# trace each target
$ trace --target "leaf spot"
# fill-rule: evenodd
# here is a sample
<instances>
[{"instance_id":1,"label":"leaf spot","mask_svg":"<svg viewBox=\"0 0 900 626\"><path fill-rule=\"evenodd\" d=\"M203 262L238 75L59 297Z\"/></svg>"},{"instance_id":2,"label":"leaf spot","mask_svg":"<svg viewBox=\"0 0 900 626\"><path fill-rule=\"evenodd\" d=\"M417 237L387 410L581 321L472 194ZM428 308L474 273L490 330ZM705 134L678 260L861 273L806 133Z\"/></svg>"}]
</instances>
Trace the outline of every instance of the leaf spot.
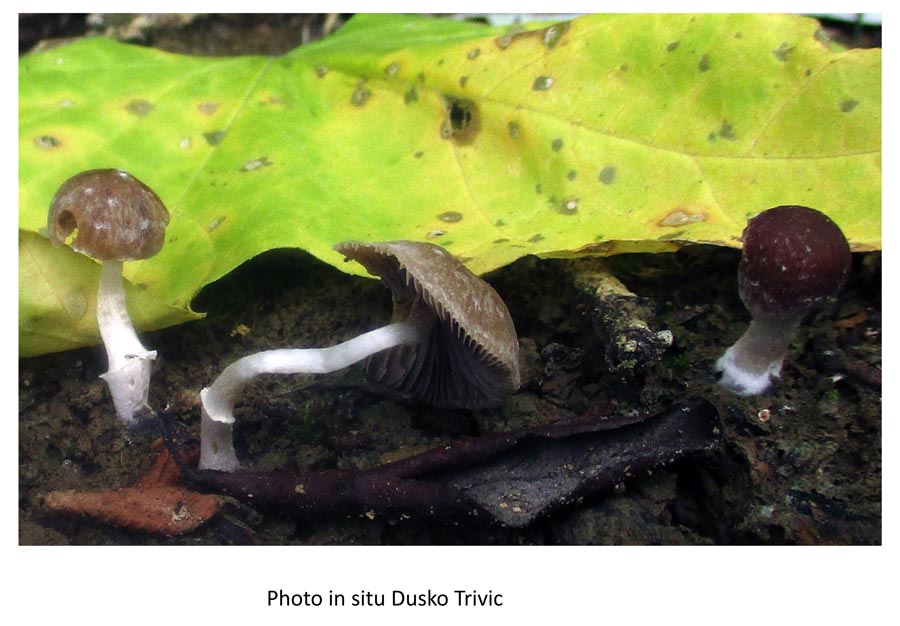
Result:
<instances>
[{"instance_id":1,"label":"leaf spot","mask_svg":"<svg viewBox=\"0 0 900 626\"><path fill-rule=\"evenodd\" d=\"M520 126L518 122L514 121L510 121L508 124L508 132L510 137L514 140L518 138L520 134Z\"/></svg>"},{"instance_id":2,"label":"leaf spot","mask_svg":"<svg viewBox=\"0 0 900 626\"><path fill-rule=\"evenodd\" d=\"M446 231L438 229L430 231L426 234L426 239L434 239L442 236L446 234Z\"/></svg>"},{"instance_id":3,"label":"leaf spot","mask_svg":"<svg viewBox=\"0 0 900 626\"><path fill-rule=\"evenodd\" d=\"M667 52L672 52L677 49L681 41L677 40L667 44L666 48Z\"/></svg>"},{"instance_id":4,"label":"leaf spot","mask_svg":"<svg viewBox=\"0 0 900 626\"><path fill-rule=\"evenodd\" d=\"M731 141L735 141L738 137L734 134L732 125L726 120L723 120L722 126L719 128L718 135L722 138Z\"/></svg>"},{"instance_id":5,"label":"leaf spot","mask_svg":"<svg viewBox=\"0 0 900 626\"><path fill-rule=\"evenodd\" d=\"M539 195L542 194L543 190L542 185L543 184L539 183L535 185L535 193Z\"/></svg>"},{"instance_id":6,"label":"leaf spot","mask_svg":"<svg viewBox=\"0 0 900 626\"><path fill-rule=\"evenodd\" d=\"M840 110L845 113L849 113L857 107L859 103L857 100L851 99L841 101L840 106Z\"/></svg>"},{"instance_id":7,"label":"leaf spot","mask_svg":"<svg viewBox=\"0 0 900 626\"><path fill-rule=\"evenodd\" d=\"M409 104L418 100L418 93L416 88L414 85L409 87L409 89L405 92L404 97L404 104Z\"/></svg>"},{"instance_id":8,"label":"leaf spot","mask_svg":"<svg viewBox=\"0 0 900 626\"><path fill-rule=\"evenodd\" d=\"M400 68L400 63L394 62L384 67L384 71L387 76L392 77L396 76Z\"/></svg>"},{"instance_id":9,"label":"leaf spot","mask_svg":"<svg viewBox=\"0 0 900 626\"><path fill-rule=\"evenodd\" d=\"M614 183L616 178L616 168L611 165L607 165L601 170L599 174L598 179L602 184L606 185L610 185Z\"/></svg>"},{"instance_id":10,"label":"leaf spot","mask_svg":"<svg viewBox=\"0 0 900 626\"><path fill-rule=\"evenodd\" d=\"M459 212L455 211L448 211L437 215L438 219L445 222L450 223L455 223L460 221L463 219L463 215Z\"/></svg>"},{"instance_id":11,"label":"leaf spot","mask_svg":"<svg viewBox=\"0 0 900 626\"><path fill-rule=\"evenodd\" d=\"M361 85L355 89L351 95L350 102L352 106L363 107L370 98L372 94L370 89Z\"/></svg>"},{"instance_id":12,"label":"leaf spot","mask_svg":"<svg viewBox=\"0 0 900 626\"><path fill-rule=\"evenodd\" d=\"M423 150L419 150L414 153L414 157L418 159L419 158L420 158L424 155L424 151Z\"/></svg>"},{"instance_id":13,"label":"leaf spot","mask_svg":"<svg viewBox=\"0 0 900 626\"><path fill-rule=\"evenodd\" d=\"M573 181L576 180L577 176L577 171L575 170L571 170L567 173L566 177L569 181Z\"/></svg>"},{"instance_id":14,"label":"leaf spot","mask_svg":"<svg viewBox=\"0 0 900 626\"><path fill-rule=\"evenodd\" d=\"M492 243L496 244L500 244L505 243L510 241L510 239L509 238L501 237L502 238L494 239Z\"/></svg>"},{"instance_id":15,"label":"leaf spot","mask_svg":"<svg viewBox=\"0 0 900 626\"><path fill-rule=\"evenodd\" d=\"M34 138L34 143L38 148L46 150L56 148L62 145L62 141L52 135L41 135Z\"/></svg>"},{"instance_id":16,"label":"leaf spot","mask_svg":"<svg viewBox=\"0 0 900 626\"><path fill-rule=\"evenodd\" d=\"M563 141L562 138L554 138L551 144L551 147L554 152L558 152L562 149L563 145Z\"/></svg>"},{"instance_id":17,"label":"leaf spot","mask_svg":"<svg viewBox=\"0 0 900 626\"><path fill-rule=\"evenodd\" d=\"M773 56L778 60L782 62L787 62L791 54L795 47L790 45L783 41L778 48L772 51Z\"/></svg>"},{"instance_id":18,"label":"leaf spot","mask_svg":"<svg viewBox=\"0 0 900 626\"><path fill-rule=\"evenodd\" d=\"M553 49L565 33L570 29L570 22L563 22L558 24L550 26L544 29L542 38L543 44L548 50Z\"/></svg>"},{"instance_id":19,"label":"leaf spot","mask_svg":"<svg viewBox=\"0 0 900 626\"><path fill-rule=\"evenodd\" d=\"M244 172L248 172L256 170L264 167L274 165L266 156L264 156L257 159L250 161L246 163L241 167L239 171Z\"/></svg>"},{"instance_id":20,"label":"leaf spot","mask_svg":"<svg viewBox=\"0 0 900 626\"><path fill-rule=\"evenodd\" d=\"M579 198L567 198L562 200L557 207L558 212L563 215L573 215L577 213Z\"/></svg>"},{"instance_id":21,"label":"leaf spot","mask_svg":"<svg viewBox=\"0 0 900 626\"><path fill-rule=\"evenodd\" d=\"M474 139L480 129L480 121L476 104L470 100L457 98L453 96L444 95L446 116L441 125L441 136L445 139L453 138L458 144L468 144Z\"/></svg>"},{"instance_id":22,"label":"leaf spot","mask_svg":"<svg viewBox=\"0 0 900 626\"><path fill-rule=\"evenodd\" d=\"M63 299L63 303L66 313L74 320L78 320L82 318L87 310L88 302L84 292L79 289L77 289L66 294Z\"/></svg>"},{"instance_id":23,"label":"leaf spot","mask_svg":"<svg viewBox=\"0 0 900 626\"><path fill-rule=\"evenodd\" d=\"M690 213L680 209L676 209L668 214L658 222L658 226L673 227L677 227L704 221L707 219L706 214L701 212L695 213Z\"/></svg>"},{"instance_id":24,"label":"leaf spot","mask_svg":"<svg viewBox=\"0 0 900 626\"><path fill-rule=\"evenodd\" d=\"M199 112L205 115L211 115L216 112L220 104L213 102L205 102L198 105Z\"/></svg>"},{"instance_id":25,"label":"leaf spot","mask_svg":"<svg viewBox=\"0 0 900 626\"><path fill-rule=\"evenodd\" d=\"M125 107L128 112L138 117L144 117L152 111L153 106L149 101L141 99L137 99L129 102Z\"/></svg>"},{"instance_id":26,"label":"leaf spot","mask_svg":"<svg viewBox=\"0 0 900 626\"><path fill-rule=\"evenodd\" d=\"M532 86L532 90L537 91L542 91L549 90L553 84L555 80L551 77L542 75L536 78Z\"/></svg>"},{"instance_id":27,"label":"leaf spot","mask_svg":"<svg viewBox=\"0 0 900 626\"><path fill-rule=\"evenodd\" d=\"M210 146L215 146L219 144L223 141L227 134L227 130L221 130L217 131L207 132L203 133L204 138Z\"/></svg>"},{"instance_id":28,"label":"leaf spot","mask_svg":"<svg viewBox=\"0 0 900 626\"><path fill-rule=\"evenodd\" d=\"M701 58L698 64L698 70L701 72L705 72L709 70L711 66L710 60L708 55L704 54Z\"/></svg>"},{"instance_id":29,"label":"leaf spot","mask_svg":"<svg viewBox=\"0 0 900 626\"><path fill-rule=\"evenodd\" d=\"M315 68L315 72L317 76L317 77L321 78L325 76L329 71L329 67L325 65L320 65Z\"/></svg>"},{"instance_id":30,"label":"leaf spot","mask_svg":"<svg viewBox=\"0 0 900 626\"><path fill-rule=\"evenodd\" d=\"M459 85L464 88L465 87L469 77L466 75L459 77Z\"/></svg>"},{"instance_id":31,"label":"leaf spot","mask_svg":"<svg viewBox=\"0 0 900 626\"><path fill-rule=\"evenodd\" d=\"M206 228L207 233L211 233L215 230L226 220L226 216L224 215L218 217L209 223Z\"/></svg>"},{"instance_id":32,"label":"leaf spot","mask_svg":"<svg viewBox=\"0 0 900 626\"><path fill-rule=\"evenodd\" d=\"M538 233L534 235L527 240L530 243L536 243L544 239L543 235Z\"/></svg>"},{"instance_id":33,"label":"leaf spot","mask_svg":"<svg viewBox=\"0 0 900 626\"><path fill-rule=\"evenodd\" d=\"M469 60L473 60L477 58L480 54L480 48L476 47L467 53L467 57Z\"/></svg>"}]
</instances>

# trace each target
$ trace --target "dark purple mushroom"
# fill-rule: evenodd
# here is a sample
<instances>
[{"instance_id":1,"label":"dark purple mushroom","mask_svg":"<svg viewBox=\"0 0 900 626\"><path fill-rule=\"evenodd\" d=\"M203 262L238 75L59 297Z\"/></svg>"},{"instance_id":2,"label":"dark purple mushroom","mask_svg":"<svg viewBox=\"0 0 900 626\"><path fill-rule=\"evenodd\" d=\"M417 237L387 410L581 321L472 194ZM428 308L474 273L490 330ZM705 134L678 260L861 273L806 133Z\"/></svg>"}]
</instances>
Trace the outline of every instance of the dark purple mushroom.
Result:
<instances>
[{"instance_id":1,"label":"dark purple mushroom","mask_svg":"<svg viewBox=\"0 0 900 626\"><path fill-rule=\"evenodd\" d=\"M852 263L849 244L841 231L833 221L817 210L800 206L779 206L763 212L750 220L743 233L743 252L738 272L739 296L752 316L751 325L717 362L716 369L722 373L721 384L741 395L755 395L765 392L780 374L785 355L801 321L809 312L837 293L847 278Z\"/></svg>"},{"instance_id":2,"label":"dark purple mushroom","mask_svg":"<svg viewBox=\"0 0 900 626\"><path fill-rule=\"evenodd\" d=\"M200 468L232 471L240 467L233 446L234 403L238 393L250 379L265 373L295 374L332 372L364 360L369 379L408 398L441 407L479 409L497 406L519 387L518 340L508 309L497 293L445 249L430 243L400 241L381 243L345 242L334 247L337 251L359 262L394 292L393 323L329 348L270 350L247 356L229 365L209 388L202 390L201 449Z\"/></svg>"},{"instance_id":3,"label":"dark purple mushroom","mask_svg":"<svg viewBox=\"0 0 900 626\"><path fill-rule=\"evenodd\" d=\"M52 200L48 215L48 234L53 243L59 245L67 243L75 250L101 261L101 274L97 302L98 326L108 354L108 371L101 376L107 383L118 415L128 425L136 424L140 415L150 413L147 403L152 364L157 352L146 350L137 337L126 308L123 281L123 261L146 259L156 254L162 248L169 214L159 197L146 185L125 171L113 169L99 169L82 172L68 179L59 189Z\"/></svg>"}]
</instances>

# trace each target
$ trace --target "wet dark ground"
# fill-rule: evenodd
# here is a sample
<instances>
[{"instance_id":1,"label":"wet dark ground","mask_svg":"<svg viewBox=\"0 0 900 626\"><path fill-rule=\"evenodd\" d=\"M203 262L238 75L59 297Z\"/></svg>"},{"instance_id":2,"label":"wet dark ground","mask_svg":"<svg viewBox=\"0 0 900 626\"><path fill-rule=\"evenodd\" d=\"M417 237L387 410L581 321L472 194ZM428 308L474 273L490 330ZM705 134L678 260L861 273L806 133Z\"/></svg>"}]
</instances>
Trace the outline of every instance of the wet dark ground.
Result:
<instances>
[{"instance_id":1,"label":"wet dark ground","mask_svg":"<svg viewBox=\"0 0 900 626\"><path fill-rule=\"evenodd\" d=\"M780 385L770 394L747 400L722 391L716 384L711 366L750 320L736 294L737 251L697 246L672 254L620 256L608 261L613 273L638 295L650 329L672 331L673 346L633 368L619 361L605 321L611 311L577 288L579 268L565 261L525 258L486 277L508 303L521 340L526 373L522 389L500 409L473 413L412 407L361 387L357 371L313 380L270 376L249 387L237 407L236 443L239 457L251 468L364 468L464 437L540 424L562 424L588 416L654 413L684 398L706 398L719 410L721 439L717 448L643 475L634 476L521 529L440 526L419 519L359 518L310 523L232 503L220 517L190 535L169 539L121 530L100 523L51 515L41 505L42 494L58 489L101 490L132 484L150 465L151 433L129 437L114 414L107 390L98 375L105 370L105 352L97 347L19 361L19 543L24 544L634 544L881 544L881 392L870 374L881 365L881 254L855 255L852 277L839 298L808 319L788 356ZM254 259L200 294L192 306L209 315L201 321L145 335L147 346L158 351L150 403L173 420L179 438L199 434L199 394L232 359L271 347L327 346L380 325L390 318L390 294L374 281L348 276L299 251L274 251ZM337 27L346 16L203 16L146 23L128 17L20 16L20 52L30 49L38 39L106 33L131 41L194 54L281 53ZM880 43L880 30L862 32L863 42Z\"/></svg>"},{"instance_id":2,"label":"wet dark ground","mask_svg":"<svg viewBox=\"0 0 900 626\"><path fill-rule=\"evenodd\" d=\"M781 383L771 394L745 400L719 389L711 368L717 356L741 333L749 318L736 295L737 251L696 246L671 254L620 256L607 261L614 273L640 297L651 330L671 330L674 344L641 371L610 363L598 304L574 288L576 266L561 260L523 259L488 276L511 310L522 343L526 372L523 388L500 409L480 412L444 411L414 407L362 388L356 370L317 379L269 376L251 385L237 405L236 447L248 468L364 468L427 449L462 437L538 424L560 424L597 414L653 413L680 399L699 396L715 404L721 418L721 444L714 450L626 480L522 529L475 526L448 527L418 519L370 519L364 515L341 521L302 521L233 504L215 521L184 537L160 538L48 513L41 506L41 494L54 489L102 490L131 484L150 464L150 435L127 438L98 375L105 370L105 356L99 347L21 360L20 364L20 544L220 544L225 543L322 544L881 544L881 393L871 380L840 372L824 352L831 349L846 362L880 367L881 323L880 254L855 255L853 273L840 298L807 320L787 359ZM150 403L173 419L180 438L199 435L199 394L232 359L271 347L329 345L381 325L390 317L390 295L378 282L346 275L301 252L287 250L265 253L201 292L194 308L209 313L205 320L147 334L145 343L158 351Z\"/></svg>"}]
</instances>

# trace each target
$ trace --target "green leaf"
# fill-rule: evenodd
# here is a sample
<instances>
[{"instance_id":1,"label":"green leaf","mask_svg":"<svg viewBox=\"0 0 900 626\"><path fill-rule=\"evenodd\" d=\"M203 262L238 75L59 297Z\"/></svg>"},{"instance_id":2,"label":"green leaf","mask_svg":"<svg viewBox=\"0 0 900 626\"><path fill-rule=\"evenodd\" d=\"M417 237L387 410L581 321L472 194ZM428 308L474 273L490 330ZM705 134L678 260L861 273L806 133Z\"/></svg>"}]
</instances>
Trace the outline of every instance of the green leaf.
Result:
<instances>
[{"instance_id":1,"label":"green leaf","mask_svg":"<svg viewBox=\"0 0 900 626\"><path fill-rule=\"evenodd\" d=\"M20 60L20 229L40 233L53 192L66 178L84 169L110 166L128 170L156 190L173 214L165 247L155 259L126 265L126 276L149 302L142 327L157 327L194 317L188 304L199 289L260 252L277 247L299 247L346 271L363 273L330 249L339 240L426 239L445 246L481 273L529 254L548 256L670 250L688 241L737 246L747 217L778 203L814 206L833 217L858 251L881 246L881 50L830 51L814 20L784 15L650 15L588 16L557 25L529 25L517 32L440 19L384 15L356 17L334 35L281 57L193 58L92 38ZM61 270L46 239L25 237L33 273L20 279L20 352L31 355L97 341L90 322L67 319L62 273L73 274L82 287L96 281L97 264L82 262Z\"/></svg>"}]
</instances>

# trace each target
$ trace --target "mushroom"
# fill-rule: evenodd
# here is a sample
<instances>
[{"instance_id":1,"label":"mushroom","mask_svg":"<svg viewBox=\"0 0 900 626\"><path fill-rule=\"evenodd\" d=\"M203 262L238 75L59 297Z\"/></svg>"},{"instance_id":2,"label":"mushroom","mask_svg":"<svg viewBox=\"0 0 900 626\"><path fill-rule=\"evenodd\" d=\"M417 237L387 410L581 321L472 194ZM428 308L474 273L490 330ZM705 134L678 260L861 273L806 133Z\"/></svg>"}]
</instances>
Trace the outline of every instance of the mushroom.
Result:
<instances>
[{"instance_id":1,"label":"mushroom","mask_svg":"<svg viewBox=\"0 0 900 626\"><path fill-rule=\"evenodd\" d=\"M253 378L264 373L296 374L332 372L364 360L367 377L377 384L410 398L439 407L477 409L497 406L519 387L518 340L508 309L495 290L444 249L431 243L407 242L364 243L351 241L335 245L335 250L360 263L393 291L393 323L329 348L269 350L244 357L226 367L214 383L202 391L201 448L200 468L233 471L240 467L233 446L234 402L239 391Z\"/></svg>"},{"instance_id":2,"label":"mushroom","mask_svg":"<svg viewBox=\"0 0 900 626\"><path fill-rule=\"evenodd\" d=\"M123 261L146 259L156 254L162 248L169 214L159 197L147 186L127 172L115 169L98 169L82 172L68 179L57 191L51 203L48 216L48 235L56 246L68 243L75 250L101 261L101 272L97 303L98 326L108 355L108 371L101 375L109 387L117 414L129 426L137 425L142 415L152 412L147 403L152 364L157 352L146 350L139 340L127 312L123 282Z\"/></svg>"},{"instance_id":3,"label":"mushroom","mask_svg":"<svg viewBox=\"0 0 900 626\"><path fill-rule=\"evenodd\" d=\"M720 384L738 394L747 396L760 394L769 389L773 378L779 377L785 355L803 317L826 299L836 294L848 276L851 260L849 244L838 226L820 211L801 206L779 206L763 212L750 220L743 233L743 251L738 271L739 296L753 317L749 327L716 363L716 370L722 373Z\"/></svg>"}]
</instances>

